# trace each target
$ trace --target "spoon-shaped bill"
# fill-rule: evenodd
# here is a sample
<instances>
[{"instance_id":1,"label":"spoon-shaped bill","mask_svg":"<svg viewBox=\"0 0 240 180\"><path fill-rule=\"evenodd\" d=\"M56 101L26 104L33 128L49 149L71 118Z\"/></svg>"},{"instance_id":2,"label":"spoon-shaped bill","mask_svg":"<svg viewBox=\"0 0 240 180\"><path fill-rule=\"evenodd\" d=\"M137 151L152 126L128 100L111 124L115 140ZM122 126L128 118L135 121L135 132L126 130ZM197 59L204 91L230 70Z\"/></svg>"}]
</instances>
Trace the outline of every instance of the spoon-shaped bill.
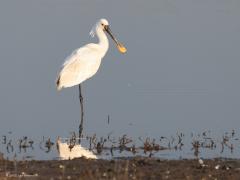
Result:
<instances>
[{"instance_id":1,"label":"spoon-shaped bill","mask_svg":"<svg viewBox=\"0 0 240 180\"><path fill-rule=\"evenodd\" d=\"M118 48L119 52L124 53L126 53L127 50L122 43L118 42L119 41L115 38L108 25L106 26L105 27L106 32L110 35L110 36L116 44L117 48Z\"/></svg>"}]
</instances>

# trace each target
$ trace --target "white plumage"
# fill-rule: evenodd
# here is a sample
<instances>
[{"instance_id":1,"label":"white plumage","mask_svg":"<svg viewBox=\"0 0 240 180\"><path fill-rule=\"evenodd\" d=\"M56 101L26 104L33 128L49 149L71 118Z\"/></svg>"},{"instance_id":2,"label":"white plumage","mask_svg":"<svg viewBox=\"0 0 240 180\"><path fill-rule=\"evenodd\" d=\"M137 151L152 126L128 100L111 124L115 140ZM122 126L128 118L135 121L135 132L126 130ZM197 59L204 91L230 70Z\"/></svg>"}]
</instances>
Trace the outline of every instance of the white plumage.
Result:
<instances>
[{"instance_id":1,"label":"white plumage","mask_svg":"<svg viewBox=\"0 0 240 180\"><path fill-rule=\"evenodd\" d=\"M57 141L57 145L59 154L61 160L65 160L72 159L80 157L84 157L88 159L97 159L97 156L92 152L83 147L79 144L74 145L72 148L69 148L69 144L65 142L61 142L59 138Z\"/></svg>"},{"instance_id":2,"label":"white plumage","mask_svg":"<svg viewBox=\"0 0 240 180\"><path fill-rule=\"evenodd\" d=\"M59 74L56 84L57 84L57 89L60 90L63 88L70 87L77 85L81 83L87 79L93 76L98 70L100 66L102 58L103 58L106 53L108 49L109 45L108 39L105 33L106 31L110 35L116 44L120 52L125 53L126 51L125 47L120 43L116 40L116 39L112 34L110 30L108 21L105 19L100 19L93 28L90 33L92 36L97 35L99 39L99 43L97 44L91 43L84 46L76 50L68 57L63 65L62 69Z\"/></svg>"},{"instance_id":3,"label":"white plumage","mask_svg":"<svg viewBox=\"0 0 240 180\"><path fill-rule=\"evenodd\" d=\"M105 19L100 19L92 29L90 33L91 36L97 35L99 41L97 44L91 43L84 46L76 50L68 57L64 63L56 81L57 89L60 90L63 88L70 87L77 85L79 85L79 96L81 111L81 117L79 129L79 138L83 137L82 136L83 124L83 99L81 91L81 83L94 75L98 70L100 66L102 59L106 53L108 49L109 45L108 39L105 33L106 31L116 44L118 49L122 53L126 53L126 48L122 44L118 42L111 32L108 21ZM76 157L82 156L81 152L89 153L83 149L81 145L77 145L72 151L69 151L68 145L65 143L59 143L59 149L60 157L67 158Z\"/></svg>"}]
</instances>

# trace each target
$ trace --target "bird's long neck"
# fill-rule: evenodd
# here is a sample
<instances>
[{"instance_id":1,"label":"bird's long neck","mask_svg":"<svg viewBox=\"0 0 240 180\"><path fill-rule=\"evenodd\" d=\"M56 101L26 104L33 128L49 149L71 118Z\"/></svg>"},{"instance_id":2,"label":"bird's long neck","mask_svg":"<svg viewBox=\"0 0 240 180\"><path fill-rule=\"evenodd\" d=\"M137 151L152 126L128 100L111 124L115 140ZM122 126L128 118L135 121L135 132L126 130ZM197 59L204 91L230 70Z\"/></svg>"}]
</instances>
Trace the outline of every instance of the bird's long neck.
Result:
<instances>
[{"instance_id":1,"label":"bird's long neck","mask_svg":"<svg viewBox=\"0 0 240 180\"><path fill-rule=\"evenodd\" d=\"M99 42L100 43L98 43L102 50L103 53L103 57L104 56L108 49L109 45L108 39L106 35L103 31L102 29L98 28L96 30L97 37L98 35Z\"/></svg>"}]
</instances>

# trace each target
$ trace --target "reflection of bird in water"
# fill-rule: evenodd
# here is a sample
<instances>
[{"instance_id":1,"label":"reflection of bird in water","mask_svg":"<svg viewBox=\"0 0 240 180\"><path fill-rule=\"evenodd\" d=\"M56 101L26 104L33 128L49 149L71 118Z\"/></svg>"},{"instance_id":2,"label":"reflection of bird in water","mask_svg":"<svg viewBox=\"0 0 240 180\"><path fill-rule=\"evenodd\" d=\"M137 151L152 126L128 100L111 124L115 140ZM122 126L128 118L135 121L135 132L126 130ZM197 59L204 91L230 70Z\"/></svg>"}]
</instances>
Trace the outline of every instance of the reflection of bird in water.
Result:
<instances>
[{"instance_id":1,"label":"reflection of bird in water","mask_svg":"<svg viewBox=\"0 0 240 180\"><path fill-rule=\"evenodd\" d=\"M59 74L56 83L58 91L63 88L70 87L77 85L79 85L79 96L81 108L81 120L79 128L79 139L82 135L83 125L83 100L81 92L81 83L86 80L93 76L98 70L100 66L102 58L104 57L108 49L109 45L108 39L105 33L108 33L115 43L118 49L121 53L125 53L126 49L113 35L109 27L109 22L105 19L100 19L94 27L90 33L92 36L97 35L99 39L99 43L96 44L92 43L86 45L76 50L68 57L63 65L62 69Z\"/></svg>"},{"instance_id":2,"label":"reflection of bird in water","mask_svg":"<svg viewBox=\"0 0 240 180\"><path fill-rule=\"evenodd\" d=\"M85 157L91 159L97 159L97 156L92 152L83 147L79 144L75 144L74 146L70 148L68 143L65 143L61 142L60 138L58 138L57 143L57 147L59 155L59 157L63 160L71 159L81 157Z\"/></svg>"}]
</instances>

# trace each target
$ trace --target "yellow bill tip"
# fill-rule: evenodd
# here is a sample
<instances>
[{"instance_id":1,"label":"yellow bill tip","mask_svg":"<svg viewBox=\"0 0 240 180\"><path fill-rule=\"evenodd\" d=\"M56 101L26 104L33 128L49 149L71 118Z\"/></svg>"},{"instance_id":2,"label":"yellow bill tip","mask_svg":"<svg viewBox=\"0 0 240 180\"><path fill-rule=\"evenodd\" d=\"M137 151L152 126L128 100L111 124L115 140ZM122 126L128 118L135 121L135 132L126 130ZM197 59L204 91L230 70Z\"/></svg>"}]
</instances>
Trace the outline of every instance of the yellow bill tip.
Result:
<instances>
[{"instance_id":1,"label":"yellow bill tip","mask_svg":"<svg viewBox=\"0 0 240 180\"><path fill-rule=\"evenodd\" d=\"M119 52L124 53L126 53L127 49L125 48L123 44L119 43L118 43L117 47L118 47Z\"/></svg>"}]
</instances>

